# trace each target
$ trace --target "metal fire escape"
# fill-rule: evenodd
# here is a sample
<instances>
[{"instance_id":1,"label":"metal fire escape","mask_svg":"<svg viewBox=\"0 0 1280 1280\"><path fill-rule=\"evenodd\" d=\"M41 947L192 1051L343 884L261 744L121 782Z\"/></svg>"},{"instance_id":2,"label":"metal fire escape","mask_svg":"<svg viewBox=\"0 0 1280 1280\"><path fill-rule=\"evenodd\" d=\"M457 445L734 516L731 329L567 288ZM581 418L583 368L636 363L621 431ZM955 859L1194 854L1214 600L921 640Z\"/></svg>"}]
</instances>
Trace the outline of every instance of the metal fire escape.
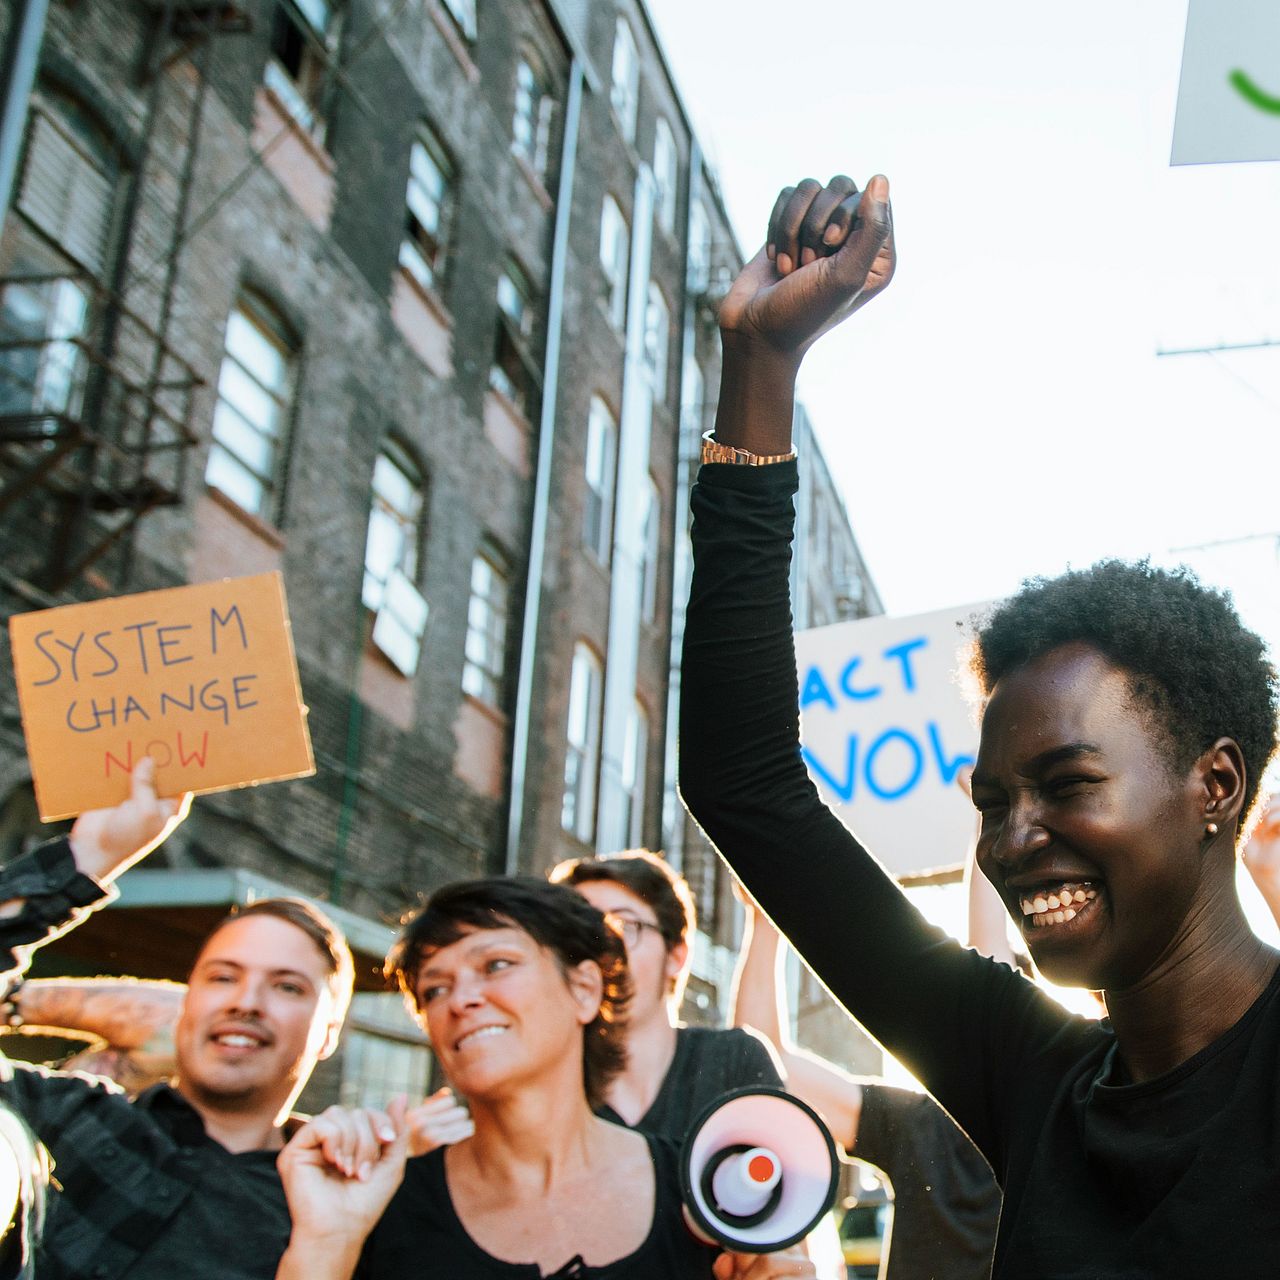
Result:
<instances>
[{"instance_id":1,"label":"metal fire escape","mask_svg":"<svg viewBox=\"0 0 1280 1280\"><path fill-rule=\"evenodd\" d=\"M57 191L59 157L74 173L75 143L33 112L32 127L45 129L42 149L28 142L25 166L47 163L50 173L21 180L7 230L20 218L25 244L35 249L0 276L0 522L8 524L26 513L49 529L44 563L31 565L27 573L45 593L61 593L114 550L110 585L114 590L128 587L136 526L148 513L183 501L189 452L199 438L194 423L195 397L202 380L171 339L175 296L186 233L214 36L249 30L250 18L239 5L211 0L152 0L147 43L139 59L137 82L146 99L140 151L115 218L115 271L89 272L73 244L76 194L71 178L59 189L66 194L68 236L51 235L52 213L41 219L40 192ZM181 141L157 144L160 121Z\"/></svg>"}]
</instances>

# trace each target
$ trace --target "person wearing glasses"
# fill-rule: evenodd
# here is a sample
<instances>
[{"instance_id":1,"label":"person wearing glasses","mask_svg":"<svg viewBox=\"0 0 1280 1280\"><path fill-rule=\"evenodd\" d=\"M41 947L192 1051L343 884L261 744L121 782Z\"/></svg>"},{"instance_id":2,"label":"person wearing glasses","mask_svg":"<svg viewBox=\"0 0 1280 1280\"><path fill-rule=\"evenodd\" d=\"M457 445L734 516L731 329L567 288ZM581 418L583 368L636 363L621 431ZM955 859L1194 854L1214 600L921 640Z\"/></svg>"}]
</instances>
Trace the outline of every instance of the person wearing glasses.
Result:
<instances>
[{"instance_id":1,"label":"person wearing glasses","mask_svg":"<svg viewBox=\"0 0 1280 1280\"><path fill-rule=\"evenodd\" d=\"M634 983L627 1038L627 1065L610 1083L598 1114L615 1122L681 1141L707 1105L729 1090L746 1086L782 1087L782 1078L771 1051L760 1038L745 1030L680 1026L677 1012L689 974L696 908L687 882L662 859L643 849L562 862L549 874L552 882L571 886L607 917L622 934Z\"/></svg>"}]
</instances>

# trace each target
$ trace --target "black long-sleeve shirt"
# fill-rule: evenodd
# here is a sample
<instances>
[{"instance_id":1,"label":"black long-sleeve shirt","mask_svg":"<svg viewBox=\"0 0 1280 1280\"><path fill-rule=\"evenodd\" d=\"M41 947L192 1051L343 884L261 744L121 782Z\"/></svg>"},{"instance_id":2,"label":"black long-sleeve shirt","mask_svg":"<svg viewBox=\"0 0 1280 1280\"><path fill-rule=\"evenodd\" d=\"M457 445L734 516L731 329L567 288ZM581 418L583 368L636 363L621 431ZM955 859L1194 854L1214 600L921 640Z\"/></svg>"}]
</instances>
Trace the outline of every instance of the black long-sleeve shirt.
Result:
<instances>
[{"instance_id":1,"label":"black long-sleeve shirt","mask_svg":"<svg viewBox=\"0 0 1280 1280\"><path fill-rule=\"evenodd\" d=\"M912 1070L985 1154L1005 1194L993 1276L1000 1280L1214 1275L1218 1280L1275 1277L1280 1267L1280 974L1230 1032L1164 1077L1127 1084L1109 1025L1072 1016L1014 971L965 948L922 919L888 875L821 801L800 758L798 700L787 578L797 467L791 463L759 468L704 466L693 494L695 570L685 631L681 717L681 788L687 806L769 915L852 1015Z\"/></svg>"},{"instance_id":2,"label":"black long-sleeve shirt","mask_svg":"<svg viewBox=\"0 0 1280 1280\"><path fill-rule=\"evenodd\" d=\"M55 1183L35 1271L44 1280L266 1280L274 1275L292 1226L273 1151L230 1152L206 1134L200 1115L169 1085L156 1085L132 1101L108 1081L11 1062L0 1056L0 1099L22 1117L53 1157ZM78 871L66 839L57 839L0 868L0 902L23 899L21 910L0 922L0 971L18 972L28 963L30 951L66 931L115 894Z\"/></svg>"}]
</instances>

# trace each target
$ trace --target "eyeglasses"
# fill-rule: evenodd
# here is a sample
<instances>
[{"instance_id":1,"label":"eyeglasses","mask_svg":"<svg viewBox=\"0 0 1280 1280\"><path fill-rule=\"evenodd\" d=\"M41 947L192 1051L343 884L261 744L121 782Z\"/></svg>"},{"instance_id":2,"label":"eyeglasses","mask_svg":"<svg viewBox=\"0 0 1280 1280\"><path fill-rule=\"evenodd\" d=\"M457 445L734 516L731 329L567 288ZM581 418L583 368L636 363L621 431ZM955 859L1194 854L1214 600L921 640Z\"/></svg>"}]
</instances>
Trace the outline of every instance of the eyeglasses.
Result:
<instances>
[{"instance_id":1,"label":"eyeglasses","mask_svg":"<svg viewBox=\"0 0 1280 1280\"><path fill-rule=\"evenodd\" d=\"M625 944L628 948L636 946L640 941L643 931L647 929L661 935L663 931L659 925L627 915L610 912L605 915L606 920L622 937Z\"/></svg>"}]
</instances>

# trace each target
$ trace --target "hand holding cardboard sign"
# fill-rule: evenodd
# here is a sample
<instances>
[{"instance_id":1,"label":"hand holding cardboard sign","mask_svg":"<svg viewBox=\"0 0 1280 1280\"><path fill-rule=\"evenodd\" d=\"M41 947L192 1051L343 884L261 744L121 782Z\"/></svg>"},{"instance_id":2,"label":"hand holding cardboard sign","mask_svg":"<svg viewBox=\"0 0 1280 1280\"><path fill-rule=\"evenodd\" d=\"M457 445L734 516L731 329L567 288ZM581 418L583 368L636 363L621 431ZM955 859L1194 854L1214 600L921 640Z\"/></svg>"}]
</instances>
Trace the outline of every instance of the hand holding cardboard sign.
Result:
<instances>
[{"instance_id":1,"label":"hand holding cardboard sign","mask_svg":"<svg viewBox=\"0 0 1280 1280\"><path fill-rule=\"evenodd\" d=\"M90 810L82 813L73 826L69 839L77 866L81 872L104 884L109 882L162 843L185 818L190 807L191 793L173 799L157 798L154 784L155 760L145 755L131 772L129 798L112 808Z\"/></svg>"}]
</instances>

